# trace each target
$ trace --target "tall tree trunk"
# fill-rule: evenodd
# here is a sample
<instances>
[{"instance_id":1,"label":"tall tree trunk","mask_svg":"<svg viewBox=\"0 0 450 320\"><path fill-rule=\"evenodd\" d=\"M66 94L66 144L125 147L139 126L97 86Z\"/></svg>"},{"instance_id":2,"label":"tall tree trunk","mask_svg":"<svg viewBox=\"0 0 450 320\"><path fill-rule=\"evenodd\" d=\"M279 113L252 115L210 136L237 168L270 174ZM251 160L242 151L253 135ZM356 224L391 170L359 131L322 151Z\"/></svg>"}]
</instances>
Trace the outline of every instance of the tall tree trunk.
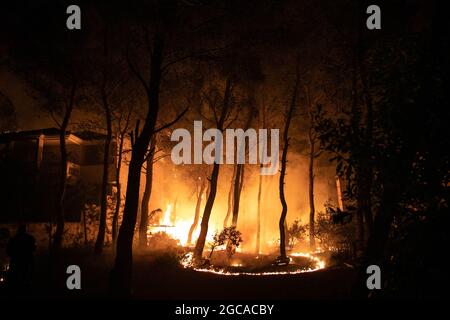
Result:
<instances>
[{"instance_id":1,"label":"tall tree trunk","mask_svg":"<svg viewBox=\"0 0 450 320\"><path fill-rule=\"evenodd\" d=\"M289 243L288 230L288 226L287 219L285 219L284 222L285 238L285 247L289 247Z\"/></svg>"},{"instance_id":2,"label":"tall tree trunk","mask_svg":"<svg viewBox=\"0 0 450 320\"><path fill-rule=\"evenodd\" d=\"M211 214L217 190L217 182L219 173L219 169L220 163L214 163L214 164L210 181L210 190L205 207L201 223L201 227L199 237L198 237L194 251L194 255L195 259L201 259L202 256L208 230L209 218Z\"/></svg>"},{"instance_id":3,"label":"tall tree trunk","mask_svg":"<svg viewBox=\"0 0 450 320\"><path fill-rule=\"evenodd\" d=\"M117 242L115 265L111 274L111 282L110 284L114 294L124 296L128 296L131 292L132 266L132 246L139 199L139 191L140 173L142 162L136 159L141 157L136 156L132 157L129 168L125 207L123 217L122 223L120 227Z\"/></svg>"},{"instance_id":4,"label":"tall tree trunk","mask_svg":"<svg viewBox=\"0 0 450 320\"><path fill-rule=\"evenodd\" d=\"M225 219L224 218L223 228L225 228L228 226L228 222L232 212L233 206L233 196L234 180L235 182L237 164L234 164L233 169L233 173L230 185L229 193L228 194L227 207L227 211Z\"/></svg>"},{"instance_id":5,"label":"tall tree trunk","mask_svg":"<svg viewBox=\"0 0 450 320\"><path fill-rule=\"evenodd\" d=\"M208 198L205 207L201 223L201 228L199 236L197 240L194 252L194 258L197 260L201 260L206 240L208 230L209 220L212 210L217 190L217 184L219 173L220 164L215 162L214 164L210 181L209 192ZM231 100L232 83L231 78L227 78L223 102L223 106L219 120L217 124L217 129L221 131L223 130L224 123L230 106Z\"/></svg>"},{"instance_id":6,"label":"tall tree trunk","mask_svg":"<svg viewBox=\"0 0 450 320\"><path fill-rule=\"evenodd\" d=\"M351 74L352 90L351 121L352 133L353 138L351 142L353 148L358 149L362 148L361 133L361 109L359 105L358 75L358 60L356 56L352 60L352 70ZM363 254L364 232L364 214L361 202L360 194L357 189L356 201L357 201L356 220L356 252L357 256L361 256ZM361 172L360 168L361 159L355 158L355 179L357 188L360 186ZM350 157L357 157L351 154L350 154Z\"/></svg>"},{"instance_id":7,"label":"tall tree trunk","mask_svg":"<svg viewBox=\"0 0 450 320\"><path fill-rule=\"evenodd\" d=\"M314 193L314 169L315 147L315 142L310 129L309 136L310 149L309 160L309 203L310 207L309 224L309 239L310 249L315 251L315 216Z\"/></svg>"},{"instance_id":8,"label":"tall tree trunk","mask_svg":"<svg viewBox=\"0 0 450 320\"><path fill-rule=\"evenodd\" d=\"M359 298L367 298L369 293L366 283L367 276L366 269L369 265L378 265L383 270L386 243L387 243L393 219L395 215L396 206L398 202L398 191L401 185L397 185L390 181L388 181L383 184L384 188L381 199L379 211L374 220L373 227L373 231L370 236L364 253L363 260L352 289L354 297ZM392 172L393 176L388 179L391 179L396 174Z\"/></svg>"},{"instance_id":9,"label":"tall tree trunk","mask_svg":"<svg viewBox=\"0 0 450 320\"><path fill-rule=\"evenodd\" d=\"M365 279L367 279L366 268L370 265L378 265L382 270L388 258L385 253L394 217L400 213L398 204L402 194L407 187L410 174L410 169L416 155L415 149L411 149L404 152L399 152L397 157L384 159L384 169L381 173L382 187L383 188L379 207L373 221L372 232L370 233L363 257L363 260L353 287L353 294L360 298L367 298L369 291L366 285Z\"/></svg>"},{"instance_id":10,"label":"tall tree trunk","mask_svg":"<svg viewBox=\"0 0 450 320\"><path fill-rule=\"evenodd\" d=\"M283 261L287 259L286 252L286 234L285 225L287 213L288 209L285 197L284 189L286 170L287 159L287 155L289 143L289 129L294 110L296 106L296 101L298 92L299 82L300 82L299 75L299 63L297 60L296 75L294 88L289 109L286 118L284 130L283 135L283 148L281 162L281 167L279 183L279 195L282 206L282 210L279 221L280 239L280 257Z\"/></svg>"},{"instance_id":11,"label":"tall tree trunk","mask_svg":"<svg viewBox=\"0 0 450 320\"><path fill-rule=\"evenodd\" d=\"M238 218L239 212L240 199L242 192L244 176L244 171L245 169L244 164L238 164L237 167L235 181L233 189L234 190L233 203L232 222L231 226L237 227ZM226 246L226 250L228 254L228 258L231 258L232 254L232 245L230 241L228 241Z\"/></svg>"},{"instance_id":12,"label":"tall tree trunk","mask_svg":"<svg viewBox=\"0 0 450 320\"><path fill-rule=\"evenodd\" d=\"M257 200L257 216L256 243L255 252L258 256L260 253L261 233L261 203L262 185L263 175L260 174L259 177L258 189ZM261 163L260 167L262 170L263 166Z\"/></svg>"},{"instance_id":13,"label":"tall tree trunk","mask_svg":"<svg viewBox=\"0 0 450 320\"><path fill-rule=\"evenodd\" d=\"M143 247L147 246L147 240L148 220L149 204L151 196L152 187L153 171L153 166L154 156L156 145L156 138L154 135L151 140L150 152L147 158L146 165L147 170L146 171L146 183L141 205L141 215L139 229L139 246Z\"/></svg>"},{"instance_id":14,"label":"tall tree trunk","mask_svg":"<svg viewBox=\"0 0 450 320\"><path fill-rule=\"evenodd\" d=\"M357 143L357 149L361 150L355 165L356 196L357 208L356 216L357 230L356 234L357 242L357 255L362 256L371 231L373 218L371 208L372 172L371 156L373 119L373 109L372 100L369 88L368 80L364 64L364 41L362 32L358 29L356 37L355 50L352 65L352 85L354 89L354 110L351 112L358 115L354 121L355 129L354 135ZM362 23L364 19L362 3L358 5L357 20L358 24ZM366 108L365 113L365 119L362 119L363 111L357 106L361 101ZM358 83L361 91L358 95Z\"/></svg>"},{"instance_id":15,"label":"tall tree trunk","mask_svg":"<svg viewBox=\"0 0 450 320\"><path fill-rule=\"evenodd\" d=\"M52 250L57 254L58 254L61 248L65 224L65 216L64 201L66 189L67 171L68 161L66 141L66 133L70 120L73 109L76 89L76 81L73 79L69 100L66 107L63 121L60 127L60 133L59 137L60 147L60 174L56 202L56 228L53 240Z\"/></svg>"},{"instance_id":16,"label":"tall tree trunk","mask_svg":"<svg viewBox=\"0 0 450 320\"><path fill-rule=\"evenodd\" d=\"M194 219L192 224L189 230L187 241L187 245L191 245L192 241L192 236L196 229L197 228L200 215L201 205L204 191L206 187L206 184L204 179L203 178L197 195L197 199L195 211Z\"/></svg>"},{"instance_id":17,"label":"tall tree trunk","mask_svg":"<svg viewBox=\"0 0 450 320\"><path fill-rule=\"evenodd\" d=\"M356 142L361 150L356 161L355 172L356 170L356 186L357 192L356 196L357 206L357 252L359 256L363 254L365 245L368 240L372 227L373 219L371 207L372 170L371 157L372 138L373 116L373 110L372 102L362 61L361 52L358 52L355 65L354 86L357 87L357 79L360 78L362 99L366 105L365 118L362 122L359 116L363 113L357 106L354 113L358 115L354 124L355 128L355 134ZM354 99L358 99L353 103L357 105L360 96L355 93ZM356 126L363 126L363 128L356 128ZM359 45L358 43L358 51L360 51Z\"/></svg>"},{"instance_id":18,"label":"tall tree trunk","mask_svg":"<svg viewBox=\"0 0 450 320\"><path fill-rule=\"evenodd\" d=\"M100 215L99 228L95 245L94 252L97 254L101 254L103 250L106 229L107 211L107 193L109 176L110 156L110 149L112 138L112 125L111 112L109 104L107 97L105 85L105 79L101 92L103 106L104 108L107 131L104 148L103 167L103 173L101 191L100 211Z\"/></svg>"},{"instance_id":19,"label":"tall tree trunk","mask_svg":"<svg viewBox=\"0 0 450 320\"><path fill-rule=\"evenodd\" d=\"M285 243L286 239L285 228L285 221L287 214L287 205L284 192L284 181L286 170L287 155L288 143L287 137L284 141L284 145L282 154L281 165L280 177L279 182L279 195L282 206L282 210L281 215L279 221L280 243L280 257L286 258L286 252Z\"/></svg>"},{"instance_id":20,"label":"tall tree trunk","mask_svg":"<svg viewBox=\"0 0 450 320\"><path fill-rule=\"evenodd\" d=\"M159 98L162 69L162 65L164 41L161 34L157 33L154 38L152 46L150 79L148 85L144 85L147 91L148 103L148 113L142 130L140 135L136 135L135 143L132 150L128 174L128 179L126 195L126 199L122 223L120 227L117 242L117 249L114 267L111 272L110 285L113 294L121 296L128 296L131 294L132 276L132 247L139 203L139 196L141 172L142 164L152 136L154 132L159 110Z\"/></svg>"},{"instance_id":21,"label":"tall tree trunk","mask_svg":"<svg viewBox=\"0 0 450 320\"><path fill-rule=\"evenodd\" d=\"M261 247L261 200L262 190L263 176L261 173L259 176L258 190L257 199L257 220L256 241L255 252L258 256L259 255L261 250L260 245ZM262 128L265 129L266 127L266 107L267 106L263 105L262 114ZM264 166L261 162L260 166L260 170L262 170ZM264 155L266 151L263 145L263 149L262 151Z\"/></svg>"},{"instance_id":22,"label":"tall tree trunk","mask_svg":"<svg viewBox=\"0 0 450 320\"><path fill-rule=\"evenodd\" d=\"M308 86L305 86L306 96L308 108L309 120L309 124L308 139L310 147L309 156L309 168L308 172L309 184L309 204L310 208L309 223L309 242L311 250L315 250L315 214L314 191L314 177L315 179L314 170L314 160L316 156L315 143L316 138L314 131L314 118L309 88Z\"/></svg>"},{"instance_id":23,"label":"tall tree trunk","mask_svg":"<svg viewBox=\"0 0 450 320\"><path fill-rule=\"evenodd\" d=\"M118 231L118 222L121 204L122 199L121 194L121 182L120 178L121 170L122 159L124 140L125 134L123 131L120 135L119 141L118 154L118 158L115 177L116 179L116 189L117 187L116 202L115 209L113 217L112 226L112 232L113 250L116 250L117 237Z\"/></svg>"},{"instance_id":24,"label":"tall tree trunk","mask_svg":"<svg viewBox=\"0 0 450 320\"><path fill-rule=\"evenodd\" d=\"M364 100L366 108L365 126L364 143L364 152L360 167L360 174L361 178L359 187L360 191L360 205L361 205L365 222L365 242L367 242L371 232L373 223L372 207L371 202L372 179L373 171L371 155L372 155L373 107L372 99L370 91L366 72L364 64L362 60L362 52L360 52L358 62Z\"/></svg>"},{"instance_id":25,"label":"tall tree trunk","mask_svg":"<svg viewBox=\"0 0 450 320\"><path fill-rule=\"evenodd\" d=\"M232 226L237 226L239 212L240 200L244 179L245 164L237 164L237 166L234 187L233 214L232 219ZM249 111L248 117L245 126L245 130L248 130L250 127L256 110L253 106ZM240 150L238 152L243 152L245 160L245 143L243 143ZM236 156L236 160L239 158L239 153ZM249 146L249 150L254 146Z\"/></svg>"},{"instance_id":26,"label":"tall tree trunk","mask_svg":"<svg viewBox=\"0 0 450 320\"><path fill-rule=\"evenodd\" d=\"M233 201L232 223L232 226L237 226L239 212L240 200L243 185L244 173L244 164L238 164L237 167L236 171L236 175L233 190L234 190Z\"/></svg>"}]
</instances>

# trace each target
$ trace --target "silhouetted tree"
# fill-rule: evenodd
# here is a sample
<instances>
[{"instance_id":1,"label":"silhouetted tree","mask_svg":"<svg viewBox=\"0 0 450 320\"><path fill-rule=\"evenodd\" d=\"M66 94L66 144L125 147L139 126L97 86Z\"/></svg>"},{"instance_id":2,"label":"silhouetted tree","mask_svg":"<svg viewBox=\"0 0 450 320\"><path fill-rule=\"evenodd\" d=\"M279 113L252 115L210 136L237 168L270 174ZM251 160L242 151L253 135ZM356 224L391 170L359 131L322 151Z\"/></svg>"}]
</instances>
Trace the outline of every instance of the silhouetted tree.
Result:
<instances>
[{"instance_id":1,"label":"silhouetted tree","mask_svg":"<svg viewBox=\"0 0 450 320\"><path fill-rule=\"evenodd\" d=\"M234 164L233 166L233 170L232 177L228 194L227 203L227 210L223 225L224 229L225 228L228 226L228 222L231 216L233 208L233 202L234 196L233 198L234 191L233 193L236 176L236 172L237 164Z\"/></svg>"},{"instance_id":2,"label":"silhouetted tree","mask_svg":"<svg viewBox=\"0 0 450 320\"><path fill-rule=\"evenodd\" d=\"M286 111L285 121L284 125L283 136L283 148L281 160L281 167L279 183L279 195L282 206L282 210L279 221L280 241L280 257L277 259L282 263L289 259L286 255L286 229L285 231L286 218L288 209L285 197L284 188L286 171L287 159L287 155L289 143L289 129L290 125L296 106L300 80L299 69L299 61L297 61L296 70L295 80L292 94L290 104Z\"/></svg>"},{"instance_id":3,"label":"silhouetted tree","mask_svg":"<svg viewBox=\"0 0 450 320\"><path fill-rule=\"evenodd\" d=\"M147 155L145 173L145 187L143 196L142 200L141 211L140 223L139 228L139 246L147 246L147 235L149 216L148 217L149 208L149 204L152 190L153 174L153 167L156 149L156 138L154 135L151 140L150 145L149 154Z\"/></svg>"},{"instance_id":4,"label":"silhouetted tree","mask_svg":"<svg viewBox=\"0 0 450 320\"><path fill-rule=\"evenodd\" d=\"M196 178L197 182L196 189L197 189L196 196L197 196L196 200L196 204L193 223L192 224L190 228L188 234L187 243L189 246L192 242L192 238L193 234L197 228L200 217L200 213L202 200L205 192L206 186L206 177L205 177L201 175L197 177Z\"/></svg>"},{"instance_id":5,"label":"silhouetted tree","mask_svg":"<svg viewBox=\"0 0 450 320\"><path fill-rule=\"evenodd\" d=\"M213 167L210 179L210 183L209 192L203 215L202 217L200 234L197 240L194 252L194 256L197 261L201 260L205 243L208 230L209 220L212 210L217 191L217 184L219 175L220 161L215 161ZM222 132L225 127L225 123L231 107L232 90L233 88L231 75L226 80L224 92L220 109L219 110L220 114L216 119L216 128ZM215 110L216 106L209 106L214 109L214 114L217 114Z\"/></svg>"}]
</instances>

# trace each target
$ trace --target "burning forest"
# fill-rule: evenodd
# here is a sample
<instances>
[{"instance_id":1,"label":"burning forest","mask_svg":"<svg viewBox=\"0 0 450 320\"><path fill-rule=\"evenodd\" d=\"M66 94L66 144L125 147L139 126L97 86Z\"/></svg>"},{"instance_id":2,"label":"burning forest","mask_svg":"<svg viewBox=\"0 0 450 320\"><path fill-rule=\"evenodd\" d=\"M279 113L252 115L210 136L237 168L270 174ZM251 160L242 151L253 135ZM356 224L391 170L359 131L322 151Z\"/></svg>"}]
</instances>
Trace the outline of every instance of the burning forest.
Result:
<instances>
[{"instance_id":1,"label":"burning forest","mask_svg":"<svg viewBox=\"0 0 450 320\"><path fill-rule=\"evenodd\" d=\"M443 10L437 1L381 1L377 4L347 1L217 1L160 0L127 2L81 1L77 4L47 1L27 5L1 4L8 16L0 22L0 232L0 297L27 297L175 299L293 299L347 298L372 299L441 297L449 277L435 257L446 248L448 215L449 147L446 137L448 92L445 87L449 45L442 26Z\"/></svg>"}]
</instances>

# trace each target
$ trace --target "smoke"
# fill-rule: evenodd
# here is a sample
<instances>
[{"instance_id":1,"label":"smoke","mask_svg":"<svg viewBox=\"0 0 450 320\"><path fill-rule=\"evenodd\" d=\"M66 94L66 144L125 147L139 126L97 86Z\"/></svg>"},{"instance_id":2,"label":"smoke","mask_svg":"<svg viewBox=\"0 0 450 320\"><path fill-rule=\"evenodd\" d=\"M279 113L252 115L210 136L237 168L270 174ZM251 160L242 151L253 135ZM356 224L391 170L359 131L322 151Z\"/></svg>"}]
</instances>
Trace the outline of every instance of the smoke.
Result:
<instances>
[{"instance_id":1,"label":"smoke","mask_svg":"<svg viewBox=\"0 0 450 320\"><path fill-rule=\"evenodd\" d=\"M153 185L149 211L161 208L164 212L170 204L172 208L171 219L175 227L187 231L194 218L197 195L195 170L191 170L190 166L197 166L193 164L187 166L175 165L171 162L170 157L166 157L154 164ZM308 157L297 153L291 153L288 157L287 173L286 177L285 190L288 207L287 221L289 225L295 220L301 220L302 224L307 224L309 220L308 166L309 162ZM241 246L241 250L247 252L254 252L256 244L257 214L257 198L260 173L258 165L247 165L245 167L243 191L241 197L238 224L238 228L242 233L244 241ZM261 251L266 253L276 250L279 233L278 224L281 208L279 197L279 174L271 176L263 176L261 200ZM229 190L233 172L233 165L223 164L220 169L217 193L209 223L208 238L209 240L216 231L222 230L224 221L227 211L227 203ZM316 164L314 190L316 213L324 210L324 202L329 201L336 202L336 190L334 176L334 167L327 162L319 159ZM203 198L199 224L193 238L194 242L199 231L201 218L206 200L206 193ZM141 197L144 189L145 176L144 174L141 185ZM187 238L187 234L178 236L183 239ZM205 169L209 166L202 165L201 169Z\"/></svg>"}]
</instances>

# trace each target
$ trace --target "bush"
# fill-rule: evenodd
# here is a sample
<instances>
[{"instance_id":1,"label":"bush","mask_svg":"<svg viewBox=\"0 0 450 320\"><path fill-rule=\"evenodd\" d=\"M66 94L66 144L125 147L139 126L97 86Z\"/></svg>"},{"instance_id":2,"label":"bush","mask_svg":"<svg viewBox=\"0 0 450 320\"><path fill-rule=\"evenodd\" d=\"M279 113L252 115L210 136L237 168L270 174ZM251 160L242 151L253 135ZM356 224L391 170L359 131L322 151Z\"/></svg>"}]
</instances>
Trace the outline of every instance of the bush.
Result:
<instances>
[{"instance_id":1,"label":"bush","mask_svg":"<svg viewBox=\"0 0 450 320\"><path fill-rule=\"evenodd\" d=\"M351 216L350 212L343 212L338 209L326 204L326 212L319 212L317 216L315 231L315 236L320 242L323 249L337 253L336 256L345 256L349 257L352 255L355 241L355 228L353 223L351 223Z\"/></svg>"},{"instance_id":2,"label":"bush","mask_svg":"<svg viewBox=\"0 0 450 320\"><path fill-rule=\"evenodd\" d=\"M308 227L306 225L302 225L300 220L295 220L293 223L287 230L288 245L291 250L292 250L297 243L301 241L305 237L306 233Z\"/></svg>"},{"instance_id":3,"label":"bush","mask_svg":"<svg viewBox=\"0 0 450 320\"><path fill-rule=\"evenodd\" d=\"M237 247L239 247L240 243L243 241L241 237L241 232L236 229L236 226L230 226L232 227L227 227L223 229L220 233L218 231L213 237L213 241L210 245L211 247L211 251L209 257L210 259L213 253L213 252L217 247L227 244L227 255L229 259L235 252Z\"/></svg>"}]
</instances>

